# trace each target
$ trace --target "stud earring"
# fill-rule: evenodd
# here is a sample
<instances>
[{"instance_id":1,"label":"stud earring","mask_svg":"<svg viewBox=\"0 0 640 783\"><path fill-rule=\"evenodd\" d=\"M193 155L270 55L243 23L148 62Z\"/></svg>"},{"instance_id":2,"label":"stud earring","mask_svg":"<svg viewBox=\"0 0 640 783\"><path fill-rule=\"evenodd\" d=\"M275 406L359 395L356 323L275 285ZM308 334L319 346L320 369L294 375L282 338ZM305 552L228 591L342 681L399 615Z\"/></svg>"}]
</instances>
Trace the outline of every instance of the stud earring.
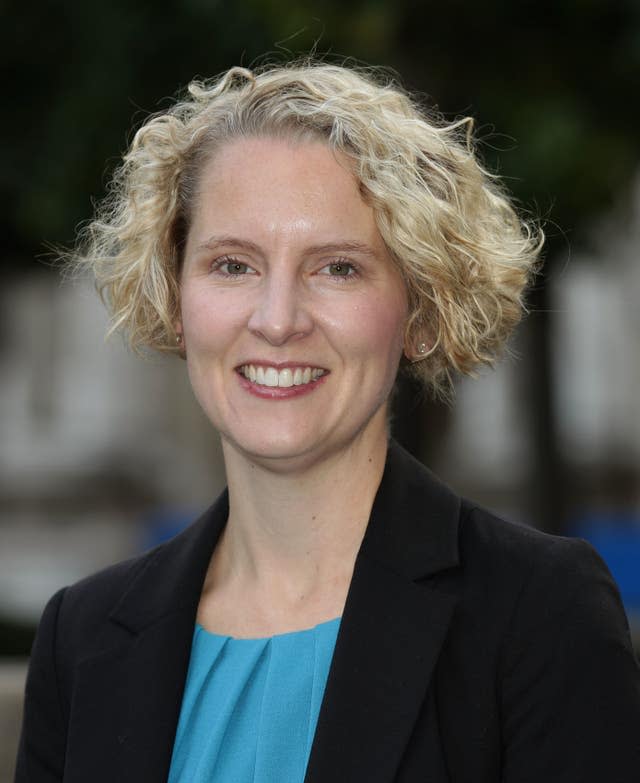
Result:
<instances>
[{"instance_id":1,"label":"stud earring","mask_svg":"<svg viewBox=\"0 0 640 783\"><path fill-rule=\"evenodd\" d=\"M177 334L176 337L176 344L179 346L181 346L183 341L183 337L182 334Z\"/></svg>"},{"instance_id":2,"label":"stud earring","mask_svg":"<svg viewBox=\"0 0 640 783\"><path fill-rule=\"evenodd\" d=\"M427 344L423 342L417 345L416 352L410 359L411 362L414 363L420 362L426 356L427 352Z\"/></svg>"}]
</instances>

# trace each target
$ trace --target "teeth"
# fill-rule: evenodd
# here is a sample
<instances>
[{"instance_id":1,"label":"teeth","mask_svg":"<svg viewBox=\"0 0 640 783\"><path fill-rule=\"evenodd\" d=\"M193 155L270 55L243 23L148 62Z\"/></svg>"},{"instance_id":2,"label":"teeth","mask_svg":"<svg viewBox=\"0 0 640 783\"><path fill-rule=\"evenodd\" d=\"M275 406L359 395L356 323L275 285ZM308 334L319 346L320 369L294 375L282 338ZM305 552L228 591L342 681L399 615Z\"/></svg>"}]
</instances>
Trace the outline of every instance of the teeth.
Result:
<instances>
[{"instance_id":1,"label":"teeth","mask_svg":"<svg viewBox=\"0 0 640 783\"><path fill-rule=\"evenodd\" d=\"M278 385L281 387L291 387L293 384L293 374L291 370L286 368L279 372L278 377Z\"/></svg>"},{"instance_id":2,"label":"teeth","mask_svg":"<svg viewBox=\"0 0 640 783\"><path fill-rule=\"evenodd\" d=\"M280 387L285 388L307 384L318 379L324 375L325 371L320 368L305 367L304 369L299 367L293 368L284 368L278 371L275 367L268 367L249 365L244 365L239 369L243 376L252 382L270 387Z\"/></svg>"},{"instance_id":3,"label":"teeth","mask_svg":"<svg viewBox=\"0 0 640 783\"><path fill-rule=\"evenodd\" d=\"M275 387L279 385L279 374L277 370L272 367L268 367L264 373L264 385L271 387Z\"/></svg>"}]
</instances>

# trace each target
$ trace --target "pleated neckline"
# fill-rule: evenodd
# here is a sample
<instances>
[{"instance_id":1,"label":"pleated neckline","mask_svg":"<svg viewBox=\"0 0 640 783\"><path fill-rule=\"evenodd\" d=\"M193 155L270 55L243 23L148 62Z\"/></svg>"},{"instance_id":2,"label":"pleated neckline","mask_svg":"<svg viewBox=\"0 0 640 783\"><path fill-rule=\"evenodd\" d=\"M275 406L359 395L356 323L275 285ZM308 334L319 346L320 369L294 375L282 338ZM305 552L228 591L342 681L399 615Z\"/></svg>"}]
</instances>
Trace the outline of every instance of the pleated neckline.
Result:
<instances>
[{"instance_id":1,"label":"pleated neckline","mask_svg":"<svg viewBox=\"0 0 640 783\"><path fill-rule=\"evenodd\" d=\"M321 632L333 625L340 623L341 617L337 617L317 624L309 628L300 629L261 637L237 637L229 635L216 633L207 629L200 623L196 623L195 628L195 633L196 637L200 634L222 641L230 641L234 643L251 642L267 642L297 635L307 634Z\"/></svg>"},{"instance_id":2,"label":"pleated neckline","mask_svg":"<svg viewBox=\"0 0 640 783\"><path fill-rule=\"evenodd\" d=\"M176 737L168 783L262 783L303 783L341 618L333 618L310 628L257 638L238 638L211 632L199 624L195 625L191 656Z\"/></svg>"}]
</instances>

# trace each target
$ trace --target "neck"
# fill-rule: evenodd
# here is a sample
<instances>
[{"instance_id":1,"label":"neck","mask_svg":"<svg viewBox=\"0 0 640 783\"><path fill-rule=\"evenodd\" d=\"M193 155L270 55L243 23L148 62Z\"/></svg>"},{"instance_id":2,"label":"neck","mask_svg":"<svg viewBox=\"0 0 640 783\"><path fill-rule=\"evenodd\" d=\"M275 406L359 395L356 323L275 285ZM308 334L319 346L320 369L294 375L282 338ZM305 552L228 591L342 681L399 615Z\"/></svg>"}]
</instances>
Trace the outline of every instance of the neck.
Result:
<instances>
[{"instance_id":1,"label":"neck","mask_svg":"<svg viewBox=\"0 0 640 783\"><path fill-rule=\"evenodd\" d=\"M295 601L297 597L310 595L329 584L344 583L346 590L384 468L387 446L386 426L383 418L379 426L368 429L345 448L334 452L319 461L283 470L248 457L223 441L229 488L230 512L227 526L215 554L216 581L240 581L264 588L269 594L278 593L280 602Z\"/></svg>"}]
</instances>

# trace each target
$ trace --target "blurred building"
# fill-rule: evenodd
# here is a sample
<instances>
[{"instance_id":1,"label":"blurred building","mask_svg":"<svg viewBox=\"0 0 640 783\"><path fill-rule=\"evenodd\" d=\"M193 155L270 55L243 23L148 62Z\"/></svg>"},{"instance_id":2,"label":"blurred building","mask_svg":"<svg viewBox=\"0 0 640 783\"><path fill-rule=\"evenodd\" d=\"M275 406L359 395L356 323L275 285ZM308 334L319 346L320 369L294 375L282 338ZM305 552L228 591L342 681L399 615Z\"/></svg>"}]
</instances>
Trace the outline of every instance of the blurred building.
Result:
<instances>
[{"instance_id":1,"label":"blurred building","mask_svg":"<svg viewBox=\"0 0 640 783\"><path fill-rule=\"evenodd\" d=\"M640 177L631 203L602 222L594 232L592 253L573 255L551 281L554 394L558 416L560 440L558 444L570 473L605 477L617 471L630 477L624 487L581 486L581 493L587 502L622 503L640 513L640 308ZM528 359L516 338L511 353L495 370L484 371L480 379L464 379L459 385L441 468L465 486L518 516L524 514L520 521L536 524L511 496L513 488L525 482L532 465L531 436L522 407L529 375L522 370Z\"/></svg>"},{"instance_id":2,"label":"blurred building","mask_svg":"<svg viewBox=\"0 0 640 783\"><path fill-rule=\"evenodd\" d=\"M0 615L37 619L47 596L56 588L148 545L160 534L153 528L172 527L172 519L191 519L213 500L225 483L218 440L192 396L183 361L173 357L135 358L117 338L105 343L106 314L92 286L86 282L62 282L55 272L10 280L2 287L2 310L6 326L0 359L0 416L3 430L0 442Z\"/></svg>"}]
</instances>

